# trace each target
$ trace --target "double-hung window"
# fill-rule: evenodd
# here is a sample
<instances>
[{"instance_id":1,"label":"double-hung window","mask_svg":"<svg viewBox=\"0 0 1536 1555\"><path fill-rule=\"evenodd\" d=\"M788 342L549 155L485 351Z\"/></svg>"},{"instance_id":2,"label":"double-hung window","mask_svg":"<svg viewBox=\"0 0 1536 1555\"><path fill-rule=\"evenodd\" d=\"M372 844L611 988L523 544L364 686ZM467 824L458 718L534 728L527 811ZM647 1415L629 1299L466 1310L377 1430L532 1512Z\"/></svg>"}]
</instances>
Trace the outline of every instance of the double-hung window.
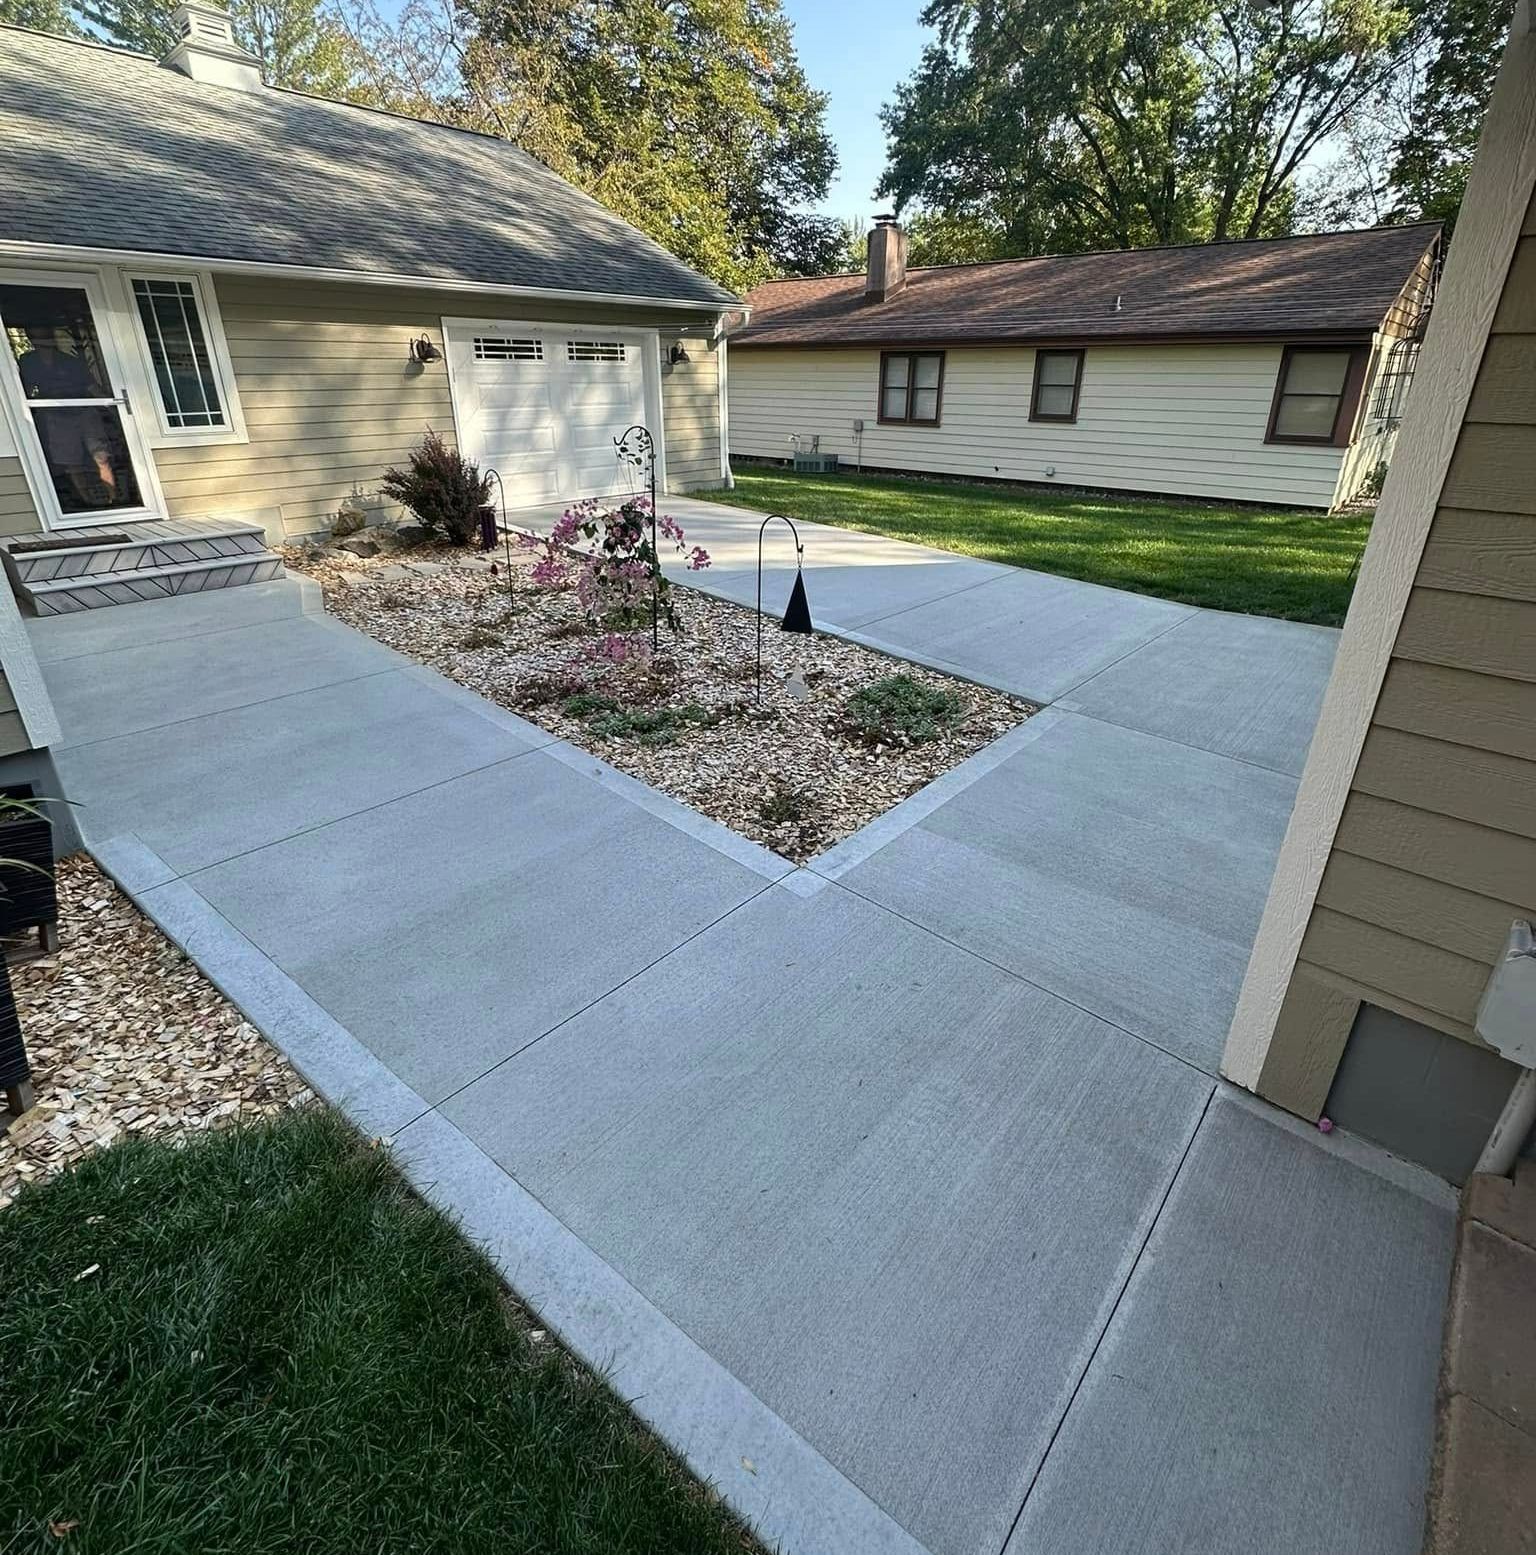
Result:
<instances>
[{"instance_id":1,"label":"double-hung window","mask_svg":"<svg viewBox=\"0 0 1536 1555\"><path fill-rule=\"evenodd\" d=\"M127 286L145 350L161 428L166 442L223 440L239 433L230 376L222 357L222 343L198 278L184 275L128 275Z\"/></svg>"},{"instance_id":2,"label":"double-hung window","mask_svg":"<svg viewBox=\"0 0 1536 1555\"><path fill-rule=\"evenodd\" d=\"M1286 346L1283 353L1266 439L1269 443L1332 444L1347 442L1363 375L1364 351L1346 346Z\"/></svg>"},{"instance_id":3,"label":"double-hung window","mask_svg":"<svg viewBox=\"0 0 1536 1555\"><path fill-rule=\"evenodd\" d=\"M940 420L944 359L944 353L907 353L885 352L881 356L879 419L881 423L937 426Z\"/></svg>"},{"instance_id":4,"label":"double-hung window","mask_svg":"<svg viewBox=\"0 0 1536 1555\"><path fill-rule=\"evenodd\" d=\"M1039 422L1074 423L1077 417L1085 352L1080 349L1036 350L1029 420Z\"/></svg>"}]
</instances>

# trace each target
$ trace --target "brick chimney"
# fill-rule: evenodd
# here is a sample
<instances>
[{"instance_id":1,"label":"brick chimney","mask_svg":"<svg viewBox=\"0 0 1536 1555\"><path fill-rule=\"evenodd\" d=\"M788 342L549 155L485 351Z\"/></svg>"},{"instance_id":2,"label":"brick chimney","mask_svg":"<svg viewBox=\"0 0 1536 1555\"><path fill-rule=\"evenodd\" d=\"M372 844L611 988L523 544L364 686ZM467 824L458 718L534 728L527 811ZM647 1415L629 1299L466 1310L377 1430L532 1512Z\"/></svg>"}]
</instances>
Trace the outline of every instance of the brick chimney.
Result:
<instances>
[{"instance_id":1,"label":"brick chimney","mask_svg":"<svg viewBox=\"0 0 1536 1555\"><path fill-rule=\"evenodd\" d=\"M907 236L893 214L878 215L867 239L867 275L865 292L866 300L876 302L884 301L900 292L906 284L907 252Z\"/></svg>"},{"instance_id":2,"label":"brick chimney","mask_svg":"<svg viewBox=\"0 0 1536 1555\"><path fill-rule=\"evenodd\" d=\"M160 62L163 67L175 70L197 81L223 85L246 90L261 90L264 85L259 60L236 42L228 11L212 0L183 0L172 13L172 23L182 39Z\"/></svg>"}]
</instances>

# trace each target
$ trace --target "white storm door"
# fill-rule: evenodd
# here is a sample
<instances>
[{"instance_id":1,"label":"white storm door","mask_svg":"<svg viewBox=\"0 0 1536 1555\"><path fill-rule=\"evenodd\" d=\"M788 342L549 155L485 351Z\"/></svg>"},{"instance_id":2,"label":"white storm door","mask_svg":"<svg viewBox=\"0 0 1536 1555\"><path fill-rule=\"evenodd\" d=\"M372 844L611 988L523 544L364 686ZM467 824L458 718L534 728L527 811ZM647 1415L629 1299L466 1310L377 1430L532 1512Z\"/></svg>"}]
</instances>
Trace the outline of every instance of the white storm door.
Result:
<instances>
[{"instance_id":1,"label":"white storm door","mask_svg":"<svg viewBox=\"0 0 1536 1555\"><path fill-rule=\"evenodd\" d=\"M109 327L104 298L95 275L0 270L0 391L8 402L20 436L20 451L43 526L53 529L158 517L162 509L154 469L129 404L125 377Z\"/></svg>"}]
</instances>

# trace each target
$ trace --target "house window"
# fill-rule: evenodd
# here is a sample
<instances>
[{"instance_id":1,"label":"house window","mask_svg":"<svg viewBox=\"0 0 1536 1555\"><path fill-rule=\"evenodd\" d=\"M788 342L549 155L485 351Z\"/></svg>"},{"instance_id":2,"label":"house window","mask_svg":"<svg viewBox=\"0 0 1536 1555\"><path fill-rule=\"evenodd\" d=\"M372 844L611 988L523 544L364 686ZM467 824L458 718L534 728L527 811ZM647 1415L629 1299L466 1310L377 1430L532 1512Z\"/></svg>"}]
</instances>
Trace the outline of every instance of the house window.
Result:
<instances>
[{"instance_id":1,"label":"house window","mask_svg":"<svg viewBox=\"0 0 1536 1555\"><path fill-rule=\"evenodd\" d=\"M1405 402L1415 369L1420 348L1420 340L1406 337L1394 341L1385 358L1378 375L1371 410L1371 417L1389 428L1394 427L1401 421Z\"/></svg>"},{"instance_id":2,"label":"house window","mask_svg":"<svg viewBox=\"0 0 1536 1555\"><path fill-rule=\"evenodd\" d=\"M1328 444L1346 441L1354 407L1358 402L1364 355L1360 350L1347 347L1287 346L1284 350L1266 440L1272 443Z\"/></svg>"},{"instance_id":3,"label":"house window","mask_svg":"<svg viewBox=\"0 0 1536 1555\"><path fill-rule=\"evenodd\" d=\"M883 423L938 426L940 420L944 358L944 353L883 353L881 359L879 421Z\"/></svg>"},{"instance_id":4,"label":"house window","mask_svg":"<svg viewBox=\"0 0 1536 1555\"><path fill-rule=\"evenodd\" d=\"M209 333L195 280L176 278L134 278L132 291L150 360L164 424L168 431L226 429L229 425L220 378L209 347Z\"/></svg>"},{"instance_id":5,"label":"house window","mask_svg":"<svg viewBox=\"0 0 1536 1555\"><path fill-rule=\"evenodd\" d=\"M1036 350L1030 416L1031 421L1073 423L1077 418L1084 358L1084 351L1077 350Z\"/></svg>"}]
</instances>

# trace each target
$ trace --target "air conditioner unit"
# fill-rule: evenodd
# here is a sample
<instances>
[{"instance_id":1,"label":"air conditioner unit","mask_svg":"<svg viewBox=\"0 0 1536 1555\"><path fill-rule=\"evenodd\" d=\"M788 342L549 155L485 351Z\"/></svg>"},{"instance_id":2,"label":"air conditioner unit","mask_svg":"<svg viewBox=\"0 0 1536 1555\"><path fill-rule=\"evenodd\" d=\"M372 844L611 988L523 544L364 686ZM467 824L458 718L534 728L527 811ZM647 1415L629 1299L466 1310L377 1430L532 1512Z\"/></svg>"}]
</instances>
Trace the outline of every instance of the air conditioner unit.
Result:
<instances>
[{"instance_id":1,"label":"air conditioner unit","mask_svg":"<svg viewBox=\"0 0 1536 1555\"><path fill-rule=\"evenodd\" d=\"M824 454L819 451L819 434L798 434L791 434L789 439L793 450L793 468L796 472L809 473L835 473L838 468L838 454Z\"/></svg>"}]
</instances>

